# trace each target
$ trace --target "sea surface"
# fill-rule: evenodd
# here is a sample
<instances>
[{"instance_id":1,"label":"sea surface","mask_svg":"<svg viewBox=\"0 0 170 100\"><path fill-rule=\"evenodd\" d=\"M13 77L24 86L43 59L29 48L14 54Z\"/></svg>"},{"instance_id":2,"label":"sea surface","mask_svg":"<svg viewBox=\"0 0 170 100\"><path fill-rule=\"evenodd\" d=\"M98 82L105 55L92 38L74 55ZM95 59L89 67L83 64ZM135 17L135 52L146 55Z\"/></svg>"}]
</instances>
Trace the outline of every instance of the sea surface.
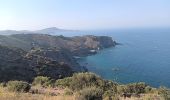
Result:
<instances>
[{"instance_id":1,"label":"sea surface","mask_svg":"<svg viewBox=\"0 0 170 100\"><path fill-rule=\"evenodd\" d=\"M106 79L117 81L117 82L125 84L135 82L145 82L150 85L156 87L163 86L170 87L170 29L129 29L125 30L113 30L105 31L107 30L90 32L88 34L98 35L102 35L111 36L117 42L122 44L115 47L110 48L99 51L98 54L91 56L86 57L79 59L79 63L87 67L89 71L93 72L100 75L102 77Z\"/></svg>"}]
</instances>

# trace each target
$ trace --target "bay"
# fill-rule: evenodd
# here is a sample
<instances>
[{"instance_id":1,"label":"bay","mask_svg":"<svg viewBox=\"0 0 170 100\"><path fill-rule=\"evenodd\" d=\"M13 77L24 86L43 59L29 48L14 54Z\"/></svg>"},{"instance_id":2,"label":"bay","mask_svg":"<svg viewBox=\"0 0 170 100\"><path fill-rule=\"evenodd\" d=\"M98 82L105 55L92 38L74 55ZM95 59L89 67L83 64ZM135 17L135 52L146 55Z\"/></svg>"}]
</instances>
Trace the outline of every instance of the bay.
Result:
<instances>
[{"instance_id":1,"label":"bay","mask_svg":"<svg viewBox=\"0 0 170 100\"><path fill-rule=\"evenodd\" d=\"M127 84L127 83L138 82L145 82L150 85L155 87L164 86L170 87L170 29L131 29L127 30L109 30L97 31L89 32L89 34L98 35L103 35L110 36L119 43L122 45L118 45L115 47L110 48L99 51L98 54L86 57L79 59L79 63L82 65L87 67L89 71L93 72L100 75L101 76L106 79L117 81L117 82Z\"/></svg>"}]
</instances>

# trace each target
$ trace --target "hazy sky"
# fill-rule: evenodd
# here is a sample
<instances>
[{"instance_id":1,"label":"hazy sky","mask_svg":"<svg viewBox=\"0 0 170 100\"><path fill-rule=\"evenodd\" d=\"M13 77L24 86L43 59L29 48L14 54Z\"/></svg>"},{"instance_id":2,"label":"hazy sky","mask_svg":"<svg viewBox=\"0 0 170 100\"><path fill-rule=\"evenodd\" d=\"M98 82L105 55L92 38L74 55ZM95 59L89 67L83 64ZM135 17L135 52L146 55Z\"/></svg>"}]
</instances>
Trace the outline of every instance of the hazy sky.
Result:
<instances>
[{"instance_id":1,"label":"hazy sky","mask_svg":"<svg viewBox=\"0 0 170 100\"><path fill-rule=\"evenodd\" d=\"M56 27L68 29L100 29L123 28L129 28L152 27L170 27L170 0L0 0L0 30L9 29L23 30L27 29L34 30L49 27Z\"/></svg>"}]
</instances>

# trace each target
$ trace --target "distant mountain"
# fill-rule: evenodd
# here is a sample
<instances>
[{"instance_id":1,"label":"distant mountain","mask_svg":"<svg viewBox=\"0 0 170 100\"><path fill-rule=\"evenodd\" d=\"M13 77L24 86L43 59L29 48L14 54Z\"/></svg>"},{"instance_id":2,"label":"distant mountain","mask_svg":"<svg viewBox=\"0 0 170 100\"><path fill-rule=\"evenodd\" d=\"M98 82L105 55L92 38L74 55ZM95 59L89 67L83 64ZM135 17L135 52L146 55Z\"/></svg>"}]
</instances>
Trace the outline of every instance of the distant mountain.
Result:
<instances>
[{"instance_id":1,"label":"distant mountain","mask_svg":"<svg viewBox=\"0 0 170 100\"><path fill-rule=\"evenodd\" d=\"M14 30L6 30L0 31L0 35L5 35L20 34L36 34L34 33L38 34L42 34L57 35L62 35L71 33L76 32L80 32L77 30L71 30L61 29L54 27L49 27L51 28L47 28L40 30L33 31L25 30L18 31Z\"/></svg>"},{"instance_id":2,"label":"distant mountain","mask_svg":"<svg viewBox=\"0 0 170 100\"><path fill-rule=\"evenodd\" d=\"M77 32L79 30L70 30L60 29L55 27L52 27L48 28L40 30L34 31L36 33L49 34L53 35L60 34L61 36L61 33L70 32Z\"/></svg>"},{"instance_id":3,"label":"distant mountain","mask_svg":"<svg viewBox=\"0 0 170 100\"><path fill-rule=\"evenodd\" d=\"M11 30L2 30L4 31L0 31L0 35L7 35L18 34L23 33L21 31Z\"/></svg>"}]
</instances>

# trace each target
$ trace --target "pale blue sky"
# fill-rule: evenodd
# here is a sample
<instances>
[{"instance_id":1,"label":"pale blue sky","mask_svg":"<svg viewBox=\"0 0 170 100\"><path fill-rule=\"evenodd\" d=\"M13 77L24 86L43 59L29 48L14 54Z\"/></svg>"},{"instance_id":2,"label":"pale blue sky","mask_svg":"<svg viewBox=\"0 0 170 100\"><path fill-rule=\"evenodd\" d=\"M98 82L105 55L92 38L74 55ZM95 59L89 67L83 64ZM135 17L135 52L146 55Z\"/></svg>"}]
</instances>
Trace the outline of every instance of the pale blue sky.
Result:
<instances>
[{"instance_id":1,"label":"pale blue sky","mask_svg":"<svg viewBox=\"0 0 170 100\"><path fill-rule=\"evenodd\" d=\"M0 30L8 29L25 30L25 29L34 30L49 27L56 27L68 29L101 29L124 28L133 28L166 27L170 27L170 0L0 0Z\"/></svg>"}]
</instances>

